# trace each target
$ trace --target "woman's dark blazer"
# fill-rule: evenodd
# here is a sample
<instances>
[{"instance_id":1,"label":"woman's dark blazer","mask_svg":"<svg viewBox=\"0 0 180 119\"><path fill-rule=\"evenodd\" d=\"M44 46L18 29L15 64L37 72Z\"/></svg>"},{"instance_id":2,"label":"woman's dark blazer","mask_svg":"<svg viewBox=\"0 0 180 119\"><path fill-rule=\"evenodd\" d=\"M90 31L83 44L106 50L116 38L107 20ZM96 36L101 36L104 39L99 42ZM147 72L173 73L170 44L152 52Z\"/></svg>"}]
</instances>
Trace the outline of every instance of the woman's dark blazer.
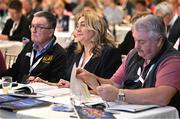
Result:
<instances>
[{"instance_id":1,"label":"woman's dark blazer","mask_svg":"<svg viewBox=\"0 0 180 119\"><path fill-rule=\"evenodd\" d=\"M108 46L104 46L101 56L95 58L91 58L87 64L85 65L84 69L85 69L90 72L98 76L105 78L110 78L115 72L121 64L122 63L121 56L121 52L116 48L112 48ZM68 58L66 70L66 80L70 80L70 79L72 68L75 62L76 62L76 65L78 65L81 57L82 53L77 54L75 53L74 52L74 48L75 50L76 44L74 43L72 44L71 44L67 51L68 53Z\"/></svg>"}]
</instances>

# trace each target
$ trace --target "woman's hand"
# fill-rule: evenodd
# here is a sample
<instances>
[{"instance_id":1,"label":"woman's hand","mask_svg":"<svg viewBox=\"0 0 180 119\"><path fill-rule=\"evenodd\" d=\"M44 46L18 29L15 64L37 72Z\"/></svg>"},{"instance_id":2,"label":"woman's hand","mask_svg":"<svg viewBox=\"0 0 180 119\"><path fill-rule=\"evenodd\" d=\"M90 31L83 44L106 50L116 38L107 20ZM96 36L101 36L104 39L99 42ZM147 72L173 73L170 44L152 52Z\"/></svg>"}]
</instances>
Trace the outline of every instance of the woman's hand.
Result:
<instances>
[{"instance_id":1,"label":"woman's hand","mask_svg":"<svg viewBox=\"0 0 180 119\"><path fill-rule=\"evenodd\" d=\"M79 79L86 83L87 85L95 91L96 91L96 87L100 85L99 84L97 80L98 80L96 76L96 75L93 74L83 69L79 69L81 68L77 69L77 74L76 75L77 79Z\"/></svg>"},{"instance_id":2,"label":"woman's hand","mask_svg":"<svg viewBox=\"0 0 180 119\"><path fill-rule=\"evenodd\" d=\"M71 87L70 86L70 82L62 79L61 78L57 84L58 87L67 88Z\"/></svg>"}]
</instances>

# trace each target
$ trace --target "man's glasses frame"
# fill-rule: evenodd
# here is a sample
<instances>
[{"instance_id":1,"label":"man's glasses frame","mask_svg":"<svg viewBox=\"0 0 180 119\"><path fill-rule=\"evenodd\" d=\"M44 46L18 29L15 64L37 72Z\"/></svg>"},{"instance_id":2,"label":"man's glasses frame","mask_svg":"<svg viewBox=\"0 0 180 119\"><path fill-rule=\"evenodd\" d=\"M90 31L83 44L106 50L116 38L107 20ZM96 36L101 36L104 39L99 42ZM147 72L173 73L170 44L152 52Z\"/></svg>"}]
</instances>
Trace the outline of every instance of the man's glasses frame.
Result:
<instances>
[{"instance_id":1,"label":"man's glasses frame","mask_svg":"<svg viewBox=\"0 0 180 119\"><path fill-rule=\"evenodd\" d=\"M30 29L34 29L38 31L42 30L43 29L52 29L52 27L47 27L40 25L30 25L29 27Z\"/></svg>"}]
</instances>

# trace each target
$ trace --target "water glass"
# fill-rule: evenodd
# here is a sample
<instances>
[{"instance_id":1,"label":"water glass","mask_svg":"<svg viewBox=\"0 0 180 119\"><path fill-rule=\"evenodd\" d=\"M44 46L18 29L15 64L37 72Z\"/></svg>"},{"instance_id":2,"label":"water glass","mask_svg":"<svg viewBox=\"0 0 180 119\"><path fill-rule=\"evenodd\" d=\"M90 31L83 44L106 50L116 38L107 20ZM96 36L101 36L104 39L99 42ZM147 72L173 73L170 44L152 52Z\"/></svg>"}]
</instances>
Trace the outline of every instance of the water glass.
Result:
<instances>
[{"instance_id":1,"label":"water glass","mask_svg":"<svg viewBox=\"0 0 180 119\"><path fill-rule=\"evenodd\" d=\"M3 78L2 76L2 89L4 94L8 94L9 90L10 91L12 87L12 77L8 76L4 76Z\"/></svg>"}]
</instances>

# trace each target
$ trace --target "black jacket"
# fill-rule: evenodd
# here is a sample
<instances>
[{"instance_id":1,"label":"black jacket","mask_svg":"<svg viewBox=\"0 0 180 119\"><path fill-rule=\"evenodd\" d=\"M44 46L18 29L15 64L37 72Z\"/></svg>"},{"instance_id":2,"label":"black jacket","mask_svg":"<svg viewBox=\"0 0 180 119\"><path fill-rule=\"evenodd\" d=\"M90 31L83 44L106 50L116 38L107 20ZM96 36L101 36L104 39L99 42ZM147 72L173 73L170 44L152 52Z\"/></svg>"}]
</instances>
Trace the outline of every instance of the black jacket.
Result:
<instances>
[{"instance_id":1,"label":"black jacket","mask_svg":"<svg viewBox=\"0 0 180 119\"><path fill-rule=\"evenodd\" d=\"M9 34L14 22L13 23L12 19L8 19L7 22L6 22L4 27L2 31L2 34L7 35L8 35L9 39L9 40L18 41L22 41L22 38L25 37L29 39L31 38L31 33L29 28L30 22L25 16L22 16L18 27L17 28L14 32L12 36L9 36Z\"/></svg>"},{"instance_id":2,"label":"black jacket","mask_svg":"<svg viewBox=\"0 0 180 119\"><path fill-rule=\"evenodd\" d=\"M178 17L178 18L170 29L169 33L168 40L174 45L180 36L180 17Z\"/></svg>"},{"instance_id":3,"label":"black jacket","mask_svg":"<svg viewBox=\"0 0 180 119\"><path fill-rule=\"evenodd\" d=\"M65 73L66 57L67 56L65 51L60 45L56 43L56 44L51 46L43 55L43 57L38 65L34 68L30 74L32 76L37 76L37 75L41 78L45 80L47 80L51 82L58 82L60 78L64 78ZM24 83L24 79L26 78L29 73L30 65L30 56L32 51L32 47L33 43L31 42L29 42L24 48L18 56L17 60L16 61L13 65L11 69L6 70L5 72L0 75L1 77L5 75L9 75L13 77L13 81L16 81L20 83Z\"/></svg>"},{"instance_id":4,"label":"black jacket","mask_svg":"<svg viewBox=\"0 0 180 119\"><path fill-rule=\"evenodd\" d=\"M94 58L92 57L89 61L85 66L84 69L85 69L90 72L98 76L105 78L110 78L115 72L121 64L122 63L121 56L121 52L116 48L112 48L108 46L105 46L101 55L101 56ZM68 58L66 72L66 80L70 80L70 79L72 68L75 62L78 66L80 59L83 53L75 54L73 50L76 48L75 44L72 44L68 49Z\"/></svg>"},{"instance_id":5,"label":"black jacket","mask_svg":"<svg viewBox=\"0 0 180 119\"><path fill-rule=\"evenodd\" d=\"M125 37L123 42L122 43L118 45L118 47L120 50L122 55L126 55L130 52L129 51L133 49L135 44L134 39L132 35L132 31L130 31L132 30L128 31Z\"/></svg>"}]
</instances>

